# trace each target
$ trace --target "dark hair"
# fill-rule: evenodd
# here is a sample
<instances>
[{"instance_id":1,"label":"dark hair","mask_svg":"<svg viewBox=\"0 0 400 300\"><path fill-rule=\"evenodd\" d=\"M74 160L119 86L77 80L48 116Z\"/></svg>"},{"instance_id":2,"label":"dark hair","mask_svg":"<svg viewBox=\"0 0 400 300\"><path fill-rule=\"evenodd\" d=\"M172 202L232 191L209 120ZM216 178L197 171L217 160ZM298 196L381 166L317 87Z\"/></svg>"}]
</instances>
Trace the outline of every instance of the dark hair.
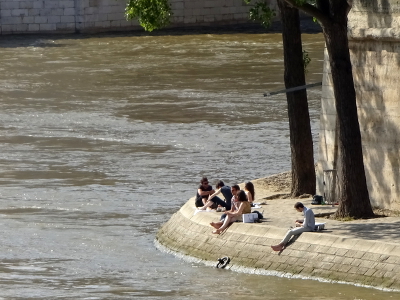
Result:
<instances>
[{"instance_id":1,"label":"dark hair","mask_svg":"<svg viewBox=\"0 0 400 300\"><path fill-rule=\"evenodd\" d=\"M253 202L255 199L255 192L253 183L249 181L249 183L248 181L245 185L245 189L247 189L250 193L252 196Z\"/></svg>"},{"instance_id":2,"label":"dark hair","mask_svg":"<svg viewBox=\"0 0 400 300\"><path fill-rule=\"evenodd\" d=\"M202 177L202 180L201 178L200 183L207 182L208 182L208 181L207 177Z\"/></svg>"},{"instance_id":3,"label":"dark hair","mask_svg":"<svg viewBox=\"0 0 400 300\"><path fill-rule=\"evenodd\" d=\"M221 180L219 180L216 185L216 187L217 189L223 187L225 185L223 181Z\"/></svg>"},{"instance_id":4,"label":"dark hair","mask_svg":"<svg viewBox=\"0 0 400 300\"><path fill-rule=\"evenodd\" d=\"M298 209L299 208L304 208L304 207L303 203L299 202L297 202L296 204L295 202L294 208Z\"/></svg>"},{"instance_id":5,"label":"dark hair","mask_svg":"<svg viewBox=\"0 0 400 300\"><path fill-rule=\"evenodd\" d=\"M230 188L233 188L238 191L240 190L240 189L239 185L235 184L237 185L234 185Z\"/></svg>"},{"instance_id":6,"label":"dark hair","mask_svg":"<svg viewBox=\"0 0 400 300\"><path fill-rule=\"evenodd\" d=\"M243 202L248 201L247 196L245 192L246 191L240 190L237 195L237 200L241 202Z\"/></svg>"}]
</instances>

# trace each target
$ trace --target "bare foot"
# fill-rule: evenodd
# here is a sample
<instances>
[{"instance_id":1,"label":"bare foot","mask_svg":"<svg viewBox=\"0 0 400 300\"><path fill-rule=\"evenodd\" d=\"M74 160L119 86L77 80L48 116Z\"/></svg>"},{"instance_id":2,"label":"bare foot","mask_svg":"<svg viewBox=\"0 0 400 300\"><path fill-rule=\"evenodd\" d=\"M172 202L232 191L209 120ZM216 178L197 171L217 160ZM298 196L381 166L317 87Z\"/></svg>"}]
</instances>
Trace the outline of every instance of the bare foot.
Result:
<instances>
[{"instance_id":1,"label":"bare foot","mask_svg":"<svg viewBox=\"0 0 400 300\"><path fill-rule=\"evenodd\" d=\"M275 251L282 251L284 248L284 246L280 244L276 245L272 245L271 248Z\"/></svg>"},{"instance_id":2,"label":"bare foot","mask_svg":"<svg viewBox=\"0 0 400 300\"><path fill-rule=\"evenodd\" d=\"M222 232L218 229L216 230L215 230L211 233L215 234L219 234Z\"/></svg>"},{"instance_id":3,"label":"bare foot","mask_svg":"<svg viewBox=\"0 0 400 300\"><path fill-rule=\"evenodd\" d=\"M216 223L212 222L211 221L210 225L215 228L218 229L219 229L219 227Z\"/></svg>"}]
</instances>

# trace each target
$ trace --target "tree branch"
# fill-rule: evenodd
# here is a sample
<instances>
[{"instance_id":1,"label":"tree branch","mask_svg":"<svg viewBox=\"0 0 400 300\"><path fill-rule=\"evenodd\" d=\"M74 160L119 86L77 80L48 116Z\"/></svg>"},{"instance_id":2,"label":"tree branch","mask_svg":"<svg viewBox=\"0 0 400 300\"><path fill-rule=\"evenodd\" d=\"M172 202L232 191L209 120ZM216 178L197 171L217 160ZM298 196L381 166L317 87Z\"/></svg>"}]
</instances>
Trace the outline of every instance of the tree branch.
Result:
<instances>
[{"instance_id":1,"label":"tree branch","mask_svg":"<svg viewBox=\"0 0 400 300\"><path fill-rule=\"evenodd\" d=\"M325 25L331 23L332 21L330 17L321 11L317 8L313 6L308 3L301 4L297 4L297 0L282 0L288 3L290 5L314 17L323 25Z\"/></svg>"}]
</instances>

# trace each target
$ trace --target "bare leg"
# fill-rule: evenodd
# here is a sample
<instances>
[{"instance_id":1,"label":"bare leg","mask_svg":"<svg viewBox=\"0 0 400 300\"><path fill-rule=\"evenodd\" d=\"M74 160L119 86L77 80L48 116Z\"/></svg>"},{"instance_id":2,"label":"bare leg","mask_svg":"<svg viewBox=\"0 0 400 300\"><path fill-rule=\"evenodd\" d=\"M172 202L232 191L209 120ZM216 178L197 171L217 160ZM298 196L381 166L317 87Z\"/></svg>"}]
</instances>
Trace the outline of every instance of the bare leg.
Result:
<instances>
[{"instance_id":1,"label":"bare leg","mask_svg":"<svg viewBox=\"0 0 400 300\"><path fill-rule=\"evenodd\" d=\"M215 203L211 201L207 201L207 203L202 207L198 207L197 209L201 210L205 210L209 207Z\"/></svg>"},{"instance_id":2,"label":"bare leg","mask_svg":"<svg viewBox=\"0 0 400 300\"><path fill-rule=\"evenodd\" d=\"M233 216L229 215L227 215L221 227L218 229L212 232L215 234L219 234L227 228L233 221L232 222Z\"/></svg>"}]
</instances>

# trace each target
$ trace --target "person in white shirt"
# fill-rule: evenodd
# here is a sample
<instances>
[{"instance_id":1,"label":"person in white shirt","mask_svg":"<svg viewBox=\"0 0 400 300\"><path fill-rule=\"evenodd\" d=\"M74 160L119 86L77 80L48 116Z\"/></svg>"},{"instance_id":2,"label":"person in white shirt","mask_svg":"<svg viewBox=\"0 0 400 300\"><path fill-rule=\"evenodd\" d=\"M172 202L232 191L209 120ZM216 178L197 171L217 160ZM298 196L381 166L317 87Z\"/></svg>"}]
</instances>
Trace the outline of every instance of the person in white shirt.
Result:
<instances>
[{"instance_id":1,"label":"person in white shirt","mask_svg":"<svg viewBox=\"0 0 400 300\"><path fill-rule=\"evenodd\" d=\"M231 188L231 192L233 196L232 195L231 202L231 209L221 216L220 221L218 222L211 222L210 225L216 229L219 229L223 224L228 212L230 212L232 213L238 210L241 202L237 201L237 194L240 190L240 187L237 185L233 185Z\"/></svg>"},{"instance_id":2,"label":"person in white shirt","mask_svg":"<svg viewBox=\"0 0 400 300\"><path fill-rule=\"evenodd\" d=\"M295 222L296 228L290 229L287 233L283 240L278 244L276 245L272 245L271 248L275 251L282 251L291 238L292 236L299 235L304 232L307 232L314 231L315 227L315 218L314 214L312 210L304 206L301 202L297 202L294 206L295 209L299 212L303 212L304 218L304 220L296 220Z\"/></svg>"}]
</instances>

